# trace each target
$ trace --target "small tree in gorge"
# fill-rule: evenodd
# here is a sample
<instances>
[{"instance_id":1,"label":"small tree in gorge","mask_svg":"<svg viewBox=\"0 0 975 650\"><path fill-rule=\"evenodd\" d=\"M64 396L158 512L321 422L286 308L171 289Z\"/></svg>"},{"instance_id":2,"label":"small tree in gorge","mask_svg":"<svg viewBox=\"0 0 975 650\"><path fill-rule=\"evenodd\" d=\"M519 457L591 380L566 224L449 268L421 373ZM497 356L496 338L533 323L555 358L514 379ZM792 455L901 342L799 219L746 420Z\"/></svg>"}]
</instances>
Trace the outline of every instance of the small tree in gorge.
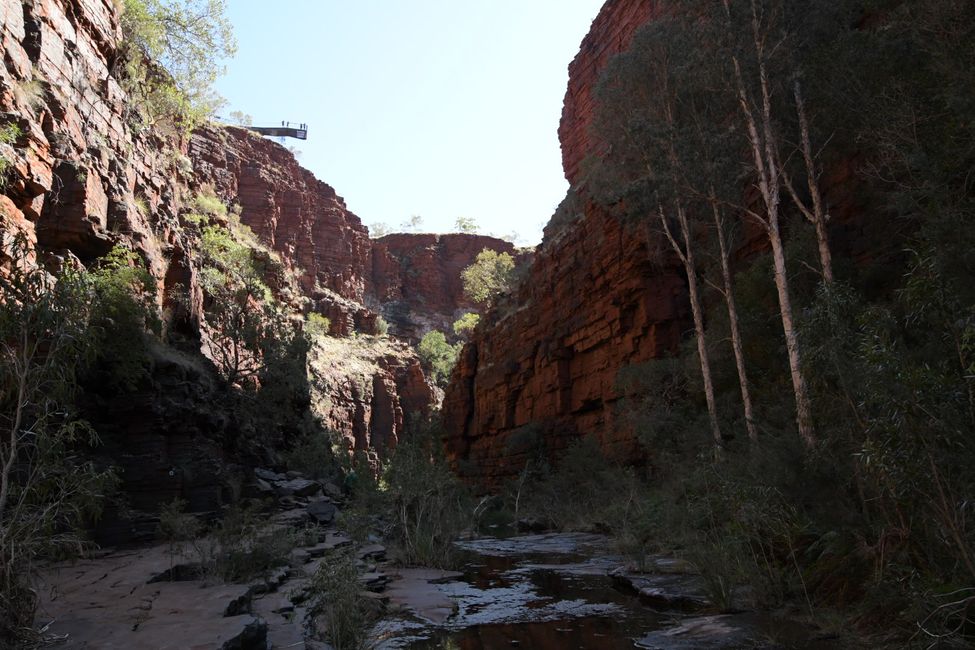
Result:
<instances>
[{"instance_id":1,"label":"small tree in gorge","mask_svg":"<svg viewBox=\"0 0 975 650\"><path fill-rule=\"evenodd\" d=\"M509 290L513 281L515 265L514 258L509 254L504 252L500 253L490 249L485 248L478 254L474 263L463 270L462 277L465 293L473 302L487 306L491 305L499 295Z\"/></svg>"},{"instance_id":2,"label":"small tree in gorge","mask_svg":"<svg viewBox=\"0 0 975 650\"><path fill-rule=\"evenodd\" d=\"M453 346L448 343L445 336L442 332L434 330L426 334L421 340L417 349L420 357L429 372L434 383L442 387L446 385L460 350L460 344Z\"/></svg>"},{"instance_id":3,"label":"small tree in gorge","mask_svg":"<svg viewBox=\"0 0 975 650\"><path fill-rule=\"evenodd\" d=\"M5 273L0 273L0 647L18 646L29 639L38 597L31 584L36 559L77 550L84 543L77 531L84 517L96 511L112 475L97 472L91 463L80 458L76 448L97 442L95 432L76 416L73 408L78 374L94 356L99 328L91 323L95 298L85 273L69 271L56 277L34 266L26 236L4 234L4 248L12 258Z\"/></svg>"}]
</instances>

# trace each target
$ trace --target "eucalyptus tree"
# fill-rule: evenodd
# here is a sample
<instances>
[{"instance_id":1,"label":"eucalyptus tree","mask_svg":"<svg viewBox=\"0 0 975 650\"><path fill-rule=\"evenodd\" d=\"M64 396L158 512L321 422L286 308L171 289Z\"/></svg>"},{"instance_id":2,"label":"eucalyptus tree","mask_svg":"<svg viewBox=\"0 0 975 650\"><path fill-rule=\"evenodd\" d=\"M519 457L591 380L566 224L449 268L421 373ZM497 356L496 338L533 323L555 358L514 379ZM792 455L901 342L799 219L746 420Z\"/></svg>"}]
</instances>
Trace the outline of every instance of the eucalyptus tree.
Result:
<instances>
[{"instance_id":1,"label":"eucalyptus tree","mask_svg":"<svg viewBox=\"0 0 975 650\"><path fill-rule=\"evenodd\" d=\"M650 250L655 247L654 239L664 241L685 270L704 393L714 445L719 450L723 444L707 342L698 253L701 238L707 234L701 227L703 204L688 187L701 179L688 179L685 159L689 153L687 127L688 105L694 102L694 85L686 83L693 74L694 60L686 55L693 50L688 30L676 18L662 18L641 31L629 53L620 57L608 68L598 92L599 106L594 131L604 150L588 162L590 188L601 201L616 205L634 226L645 230Z\"/></svg>"}]
</instances>

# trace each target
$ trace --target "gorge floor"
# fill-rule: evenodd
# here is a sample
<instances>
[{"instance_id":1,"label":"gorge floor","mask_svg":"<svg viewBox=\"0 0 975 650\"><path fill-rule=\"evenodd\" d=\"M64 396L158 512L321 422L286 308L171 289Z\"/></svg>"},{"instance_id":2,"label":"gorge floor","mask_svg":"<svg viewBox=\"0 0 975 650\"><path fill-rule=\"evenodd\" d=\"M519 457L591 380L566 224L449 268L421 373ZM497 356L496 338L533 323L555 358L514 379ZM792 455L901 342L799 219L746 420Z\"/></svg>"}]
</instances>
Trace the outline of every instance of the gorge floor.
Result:
<instances>
[{"instance_id":1,"label":"gorge floor","mask_svg":"<svg viewBox=\"0 0 975 650\"><path fill-rule=\"evenodd\" d=\"M86 560L53 566L45 572L38 622L58 647L77 649L269 650L287 648L328 649L319 639L325 622L309 606L309 585L313 575L334 549L354 547L362 588L385 605L385 615L372 629L367 647L376 650L454 648L473 650L501 648L580 649L792 648L814 650L838 647L833 640L817 638L814 629L791 620L758 613L717 614L709 604L702 580L684 562L663 556L652 559L650 572L638 573L629 570L626 559L613 553L610 538L597 534L563 533L468 538L456 541L463 567L458 571L396 567L385 558L385 548L374 539L358 545L336 528L335 514L343 499L327 497L312 480L263 471L263 482L279 492L280 512L268 517L269 526L305 530L300 547L291 552L289 563L247 584L230 584L194 574L192 553L177 558L166 544L130 549L107 549Z\"/></svg>"}]
</instances>

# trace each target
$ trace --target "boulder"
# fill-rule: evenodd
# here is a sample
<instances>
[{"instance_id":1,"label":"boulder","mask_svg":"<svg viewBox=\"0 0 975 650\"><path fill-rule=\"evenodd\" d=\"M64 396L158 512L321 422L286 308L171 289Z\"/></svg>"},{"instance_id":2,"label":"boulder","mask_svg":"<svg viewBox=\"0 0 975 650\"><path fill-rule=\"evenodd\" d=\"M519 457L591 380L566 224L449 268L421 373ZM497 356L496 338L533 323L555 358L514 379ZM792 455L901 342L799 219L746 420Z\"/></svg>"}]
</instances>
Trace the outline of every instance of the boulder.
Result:
<instances>
[{"instance_id":1,"label":"boulder","mask_svg":"<svg viewBox=\"0 0 975 650\"><path fill-rule=\"evenodd\" d=\"M336 506L329 501L323 500L310 502L305 508L309 516L314 522L325 525L333 522L338 510Z\"/></svg>"},{"instance_id":2,"label":"boulder","mask_svg":"<svg viewBox=\"0 0 975 650\"><path fill-rule=\"evenodd\" d=\"M275 492L280 496L288 496L305 497L312 496L321 491L321 487L317 482L301 478L280 481L275 484Z\"/></svg>"}]
</instances>

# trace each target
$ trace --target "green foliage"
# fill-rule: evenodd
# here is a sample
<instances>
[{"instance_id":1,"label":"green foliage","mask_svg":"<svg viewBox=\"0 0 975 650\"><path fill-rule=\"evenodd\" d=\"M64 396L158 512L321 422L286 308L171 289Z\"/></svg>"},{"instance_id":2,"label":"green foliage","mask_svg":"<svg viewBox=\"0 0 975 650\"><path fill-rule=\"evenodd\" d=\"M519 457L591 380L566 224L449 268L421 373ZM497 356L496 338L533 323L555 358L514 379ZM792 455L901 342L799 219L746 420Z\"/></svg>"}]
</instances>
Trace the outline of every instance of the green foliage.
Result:
<instances>
[{"instance_id":1,"label":"green foliage","mask_svg":"<svg viewBox=\"0 0 975 650\"><path fill-rule=\"evenodd\" d=\"M420 430L398 444L382 476L385 489L383 494L388 525L385 538L397 546L399 558L404 564L445 568L451 566L455 559L453 543L462 531L473 524L473 509L468 492L451 470L443 456L440 431L432 426Z\"/></svg>"},{"instance_id":2,"label":"green foliage","mask_svg":"<svg viewBox=\"0 0 975 650\"><path fill-rule=\"evenodd\" d=\"M474 218L461 216L456 219L455 226L456 231L460 233L473 234L477 232L479 228Z\"/></svg>"},{"instance_id":3,"label":"green foliage","mask_svg":"<svg viewBox=\"0 0 975 650\"><path fill-rule=\"evenodd\" d=\"M79 531L86 518L96 514L115 477L97 469L80 454L83 447L98 444L96 433L83 421L78 419L74 407L78 375L93 358L97 342L93 334L91 289L83 274L66 270L55 277L34 266L27 236L7 232L2 243L12 262L0 281L0 428L4 432L0 439L0 645L12 645L30 638L37 598L32 586L37 559L77 552L86 545Z\"/></svg>"},{"instance_id":4,"label":"green foliage","mask_svg":"<svg viewBox=\"0 0 975 650\"><path fill-rule=\"evenodd\" d=\"M13 145L23 134L22 130L16 123L10 123L0 127L0 144Z\"/></svg>"},{"instance_id":5,"label":"green foliage","mask_svg":"<svg viewBox=\"0 0 975 650\"><path fill-rule=\"evenodd\" d=\"M461 318L454 322L452 327L455 335L465 337L470 335L476 328L480 320L480 314L469 312L464 314Z\"/></svg>"},{"instance_id":6,"label":"green foliage","mask_svg":"<svg viewBox=\"0 0 975 650\"><path fill-rule=\"evenodd\" d=\"M201 283L206 294L205 311L208 322L217 334L211 339L211 349L230 384L258 375L264 366L261 357L262 348L271 343L274 334L286 334L288 341L295 336L286 332L290 327L275 311L272 295L263 278L262 269L257 262L255 249L247 240L252 236L217 225L203 227L201 247L205 265L201 274Z\"/></svg>"},{"instance_id":7,"label":"green foliage","mask_svg":"<svg viewBox=\"0 0 975 650\"><path fill-rule=\"evenodd\" d=\"M320 565L311 581L312 607L315 612L323 615L325 623L324 637L335 650L359 650L367 647L369 625L376 619L376 610L364 595L354 555L350 552L340 550L328 556Z\"/></svg>"},{"instance_id":8,"label":"green foliage","mask_svg":"<svg viewBox=\"0 0 975 650\"><path fill-rule=\"evenodd\" d=\"M0 127L0 145L13 145L22 135L22 131L17 124L11 123ZM8 157L0 153L0 191L6 186L8 176L13 163Z\"/></svg>"},{"instance_id":9,"label":"green foliage","mask_svg":"<svg viewBox=\"0 0 975 650\"><path fill-rule=\"evenodd\" d=\"M203 185L195 195L193 199L193 203L198 213L211 217L222 219L227 217L228 211L226 204L217 196L214 188L209 185Z\"/></svg>"},{"instance_id":10,"label":"green foliage","mask_svg":"<svg viewBox=\"0 0 975 650\"><path fill-rule=\"evenodd\" d=\"M330 319L316 312L311 312L306 316L305 329L309 336L315 338L328 336L330 331L331 325Z\"/></svg>"},{"instance_id":11,"label":"green foliage","mask_svg":"<svg viewBox=\"0 0 975 650\"><path fill-rule=\"evenodd\" d=\"M389 329L389 324L382 316L378 316L376 320L376 332L378 336L387 336Z\"/></svg>"},{"instance_id":12,"label":"green foliage","mask_svg":"<svg viewBox=\"0 0 975 650\"><path fill-rule=\"evenodd\" d=\"M308 434L297 442L284 456L286 464L289 469L301 472L304 476L316 479L324 479L337 477L340 473L340 468L333 449L334 444L337 434L329 431L320 432L316 431Z\"/></svg>"},{"instance_id":13,"label":"green foliage","mask_svg":"<svg viewBox=\"0 0 975 650\"><path fill-rule=\"evenodd\" d=\"M148 332L159 333L160 324L155 312L155 284L151 276L142 266L140 258L133 252L123 246L117 246L104 257L99 259L92 271L87 274L92 290L92 323L97 339L97 358L91 370L102 385L112 388L131 390L145 377L148 360Z\"/></svg>"},{"instance_id":14,"label":"green foliage","mask_svg":"<svg viewBox=\"0 0 975 650\"><path fill-rule=\"evenodd\" d=\"M424 335L419 344L417 350L421 360L430 374L430 376L434 383L440 386L445 386L455 364L462 344L450 345L447 341L445 335L441 332L434 330Z\"/></svg>"},{"instance_id":15,"label":"green foliage","mask_svg":"<svg viewBox=\"0 0 975 650\"><path fill-rule=\"evenodd\" d=\"M513 257L507 253L501 253L485 248L478 255L474 263L462 270L462 277L465 293L473 302L490 306L498 296L510 290L514 277L515 263Z\"/></svg>"},{"instance_id":16,"label":"green foliage","mask_svg":"<svg viewBox=\"0 0 975 650\"><path fill-rule=\"evenodd\" d=\"M136 104L142 119L149 125L169 123L187 132L211 115L222 101L213 91L213 83L224 71L220 62L236 53L236 45L226 10L226 0L124 0L121 23L125 39L122 60L124 66L123 85ZM165 72L158 70L155 65L161 66Z\"/></svg>"}]
</instances>

